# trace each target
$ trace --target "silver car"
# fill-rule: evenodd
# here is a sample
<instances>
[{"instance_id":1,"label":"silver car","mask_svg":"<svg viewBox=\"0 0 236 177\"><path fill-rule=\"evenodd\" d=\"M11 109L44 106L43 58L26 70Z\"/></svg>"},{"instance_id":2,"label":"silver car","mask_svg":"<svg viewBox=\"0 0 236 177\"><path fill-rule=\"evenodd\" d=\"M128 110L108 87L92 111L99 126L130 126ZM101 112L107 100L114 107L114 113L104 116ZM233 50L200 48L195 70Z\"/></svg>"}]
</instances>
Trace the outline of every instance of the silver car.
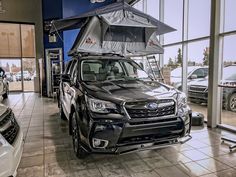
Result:
<instances>
[{"instance_id":1,"label":"silver car","mask_svg":"<svg viewBox=\"0 0 236 177\"><path fill-rule=\"evenodd\" d=\"M206 77L207 75L208 77L208 66L190 66L186 69L188 69L188 73L187 78L188 84L189 86L190 82L198 80ZM178 90L182 90L182 67L179 67L171 71L171 76L170 81L171 79L171 85L178 89Z\"/></svg>"},{"instance_id":2,"label":"silver car","mask_svg":"<svg viewBox=\"0 0 236 177\"><path fill-rule=\"evenodd\" d=\"M1 76L0 77L0 96L4 97L2 98L4 99L8 98L9 88L9 84L6 78L7 77Z\"/></svg>"}]
</instances>

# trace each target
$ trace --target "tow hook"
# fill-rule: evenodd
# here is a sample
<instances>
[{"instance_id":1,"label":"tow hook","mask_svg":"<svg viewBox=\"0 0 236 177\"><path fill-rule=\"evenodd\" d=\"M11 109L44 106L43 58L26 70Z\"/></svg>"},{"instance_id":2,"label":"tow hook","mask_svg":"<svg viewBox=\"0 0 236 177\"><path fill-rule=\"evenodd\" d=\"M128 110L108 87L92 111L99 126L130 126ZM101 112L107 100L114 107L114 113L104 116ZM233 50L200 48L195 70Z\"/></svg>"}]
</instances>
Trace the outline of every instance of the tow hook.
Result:
<instances>
[{"instance_id":1,"label":"tow hook","mask_svg":"<svg viewBox=\"0 0 236 177\"><path fill-rule=\"evenodd\" d=\"M181 143L179 144L184 144L185 143L191 139L192 139L192 136L190 135L188 135L186 136L180 139L182 140L178 141Z\"/></svg>"}]
</instances>

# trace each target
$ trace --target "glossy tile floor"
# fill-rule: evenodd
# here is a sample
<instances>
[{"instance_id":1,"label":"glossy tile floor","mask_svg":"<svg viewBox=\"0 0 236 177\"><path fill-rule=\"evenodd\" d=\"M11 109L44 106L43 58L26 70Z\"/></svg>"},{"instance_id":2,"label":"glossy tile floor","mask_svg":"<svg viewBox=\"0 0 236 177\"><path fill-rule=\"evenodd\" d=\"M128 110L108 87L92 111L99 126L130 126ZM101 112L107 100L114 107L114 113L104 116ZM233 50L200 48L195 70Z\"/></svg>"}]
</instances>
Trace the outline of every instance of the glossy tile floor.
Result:
<instances>
[{"instance_id":1,"label":"glossy tile floor","mask_svg":"<svg viewBox=\"0 0 236 177\"><path fill-rule=\"evenodd\" d=\"M226 144L221 144L221 134L229 137L229 133L216 130L208 130L204 127L196 128L192 132L193 139L185 144L161 149L128 154L119 156L111 155L91 155L83 160L76 159L73 153L71 142L71 137L68 136L68 131L67 122L60 120L56 100L48 98L40 98L37 94L31 93L13 94L9 96L8 100L3 101L3 103L10 106L13 110L21 125L24 132L25 140L23 156L19 167L17 177L39 177L43 176L58 177L145 177L177 177L196 176L213 177L217 176L222 177L236 177L236 151L230 153Z\"/></svg>"}]
</instances>

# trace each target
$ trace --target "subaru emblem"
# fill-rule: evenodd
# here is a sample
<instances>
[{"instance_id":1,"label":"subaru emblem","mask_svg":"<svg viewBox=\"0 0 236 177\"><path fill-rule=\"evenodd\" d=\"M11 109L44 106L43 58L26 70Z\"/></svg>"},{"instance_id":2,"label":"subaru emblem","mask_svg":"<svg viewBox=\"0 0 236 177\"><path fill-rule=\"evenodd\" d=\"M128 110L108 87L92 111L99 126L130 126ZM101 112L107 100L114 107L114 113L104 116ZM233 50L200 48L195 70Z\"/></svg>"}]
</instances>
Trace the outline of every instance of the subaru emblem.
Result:
<instances>
[{"instance_id":1,"label":"subaru emblem","mask_svg":"<svg viewBox=\"0 0 236 177\"><path fill-rule=\"evenodd\" d=\"M158 108L158 104L154 102L150 103L149 102L146 106L148 109L153 110L157 109Z\"/></svg>"}]
</instances>

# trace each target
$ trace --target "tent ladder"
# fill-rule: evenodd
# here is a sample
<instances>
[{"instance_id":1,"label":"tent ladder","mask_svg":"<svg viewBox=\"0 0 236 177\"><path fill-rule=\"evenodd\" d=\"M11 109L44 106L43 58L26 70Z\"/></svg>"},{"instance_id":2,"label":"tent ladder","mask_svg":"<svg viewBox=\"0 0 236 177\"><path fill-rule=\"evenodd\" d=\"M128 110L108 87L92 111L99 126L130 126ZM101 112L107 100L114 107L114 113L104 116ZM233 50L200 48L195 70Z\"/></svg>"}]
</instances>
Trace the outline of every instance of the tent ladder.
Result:
<instances>
[{"instance_id":1,"label":"tent ladder","mask_svg":"<svg viewBox=\"0 0 236 177\"><path fill-rule=\"evenodd\" d=\"M154 55L152 56L148 56L146 57L149 67L150 68L153 75L154 79L160 82L165 83L165 81L159 65L157 60L155 56Z\"/></svg>"}]
</instances>

